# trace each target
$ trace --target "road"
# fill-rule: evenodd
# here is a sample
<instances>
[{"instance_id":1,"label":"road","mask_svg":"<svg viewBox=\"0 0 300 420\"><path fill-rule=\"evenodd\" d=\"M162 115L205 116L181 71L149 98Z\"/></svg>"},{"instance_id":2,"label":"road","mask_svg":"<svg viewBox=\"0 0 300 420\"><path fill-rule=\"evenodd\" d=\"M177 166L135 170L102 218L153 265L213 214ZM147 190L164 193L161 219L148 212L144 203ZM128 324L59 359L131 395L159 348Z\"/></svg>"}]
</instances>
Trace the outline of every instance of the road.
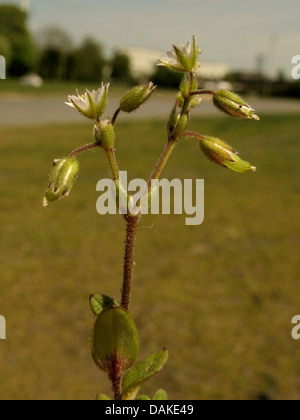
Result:
<instances>
[{"instance_id":1,"label":"road","mask_svg":"<svg viewBox=\"0 0 300 420\"><path fill-rule=\"evenodd\" d=\"M41 97L33 95L29 96L17 94L8 94L0 96L0 127L44 125L51 124L83 123L84 119L77 112L64 104L66 97L61 95L45 96ZM129 115L121 115L122 119L126 118L129 120L151 118L166 118L170 111L173 99L173 95L168 93L163 95L155 93L149 102L143 106L140 110ZM277 99L271 98L247 98L251 106L255 108L258 115L267 114L277 114L300 113L300 100ZM193 110L193 115L198 116L205 116L216 115L216 110L209 100L204 99L200 107ZM104 116L111 117L118 104L117 98L111 98Z\"/></svg>"}]
</instances>

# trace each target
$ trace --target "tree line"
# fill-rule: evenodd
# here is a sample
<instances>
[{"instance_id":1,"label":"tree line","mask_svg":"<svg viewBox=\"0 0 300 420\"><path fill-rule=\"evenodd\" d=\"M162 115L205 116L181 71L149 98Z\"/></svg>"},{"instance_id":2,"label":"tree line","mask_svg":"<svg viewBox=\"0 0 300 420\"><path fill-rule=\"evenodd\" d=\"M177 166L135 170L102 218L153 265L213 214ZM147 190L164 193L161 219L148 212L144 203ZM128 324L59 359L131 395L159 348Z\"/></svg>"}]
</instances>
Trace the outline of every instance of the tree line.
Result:
<instances>
[{"instance_id":1,"label":"tree line","mask_svg":"<svg viewBox=\"0 0 300 420\"><path fill-rule=\"evenodd\" d=\"M85 38L80 45L75 45L69 35L62 29L55 27L45 28L33 36L28 27L28 15L15 5L0 5L0 55L4 56L6 60L8 77L17 78L30 73L38 73L45 81L75 81L92 82L102 80L113 79L121 83L132 84L138 82L132 75L130 60L128 56L120 52L115 52L110 60L105 57L103 46L93 38ZM161 67L157 67L151 76L153 82L162 86L178 86L180 75L176 75Z\"/></svg>"}]
</instances>

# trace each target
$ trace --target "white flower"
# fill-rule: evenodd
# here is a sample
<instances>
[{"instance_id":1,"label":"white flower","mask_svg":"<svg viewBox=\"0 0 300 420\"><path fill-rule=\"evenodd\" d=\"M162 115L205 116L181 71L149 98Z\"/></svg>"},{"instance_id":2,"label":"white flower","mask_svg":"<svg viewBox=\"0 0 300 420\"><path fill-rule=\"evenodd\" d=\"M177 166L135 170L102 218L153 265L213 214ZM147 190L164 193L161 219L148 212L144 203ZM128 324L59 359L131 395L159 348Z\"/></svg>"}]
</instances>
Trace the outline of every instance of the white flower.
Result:
<instances>
[{"instance_id":1,"label":"white flower","mask_svg":"<svg viewBox=\"0 0 300 420\"><path fill-rule=\"evenodd\" d=\"M178 71L183 72L194 72L200 67L200 63L198 61L198 56L202 51L198 49L195 36L193 36L192 40L188 42L186 46L182 45L178 46L173 45L174 51L168 51L168 57L164 57L158 60L159 61L158 65L162 66L166 66Z\"/></svg>"},{"instance_id":2,"label":"white flower","mask_svg":"<svg viewBox=\"0 0 300 420\"><path fill-rule=\"evenodd\" d=\"M78 111L83 115L88 118L93 119L99 119L104 113L107 102L107 96L108 92L109 84L104 84L102 83L100 88L96 92L94 89L91 93L87 88L85 93L82 95L80 95L77 90L77 96L73 95L68 96L69 102L64 102L69 106L76 109Z\"/></svg>"}]
</instances>

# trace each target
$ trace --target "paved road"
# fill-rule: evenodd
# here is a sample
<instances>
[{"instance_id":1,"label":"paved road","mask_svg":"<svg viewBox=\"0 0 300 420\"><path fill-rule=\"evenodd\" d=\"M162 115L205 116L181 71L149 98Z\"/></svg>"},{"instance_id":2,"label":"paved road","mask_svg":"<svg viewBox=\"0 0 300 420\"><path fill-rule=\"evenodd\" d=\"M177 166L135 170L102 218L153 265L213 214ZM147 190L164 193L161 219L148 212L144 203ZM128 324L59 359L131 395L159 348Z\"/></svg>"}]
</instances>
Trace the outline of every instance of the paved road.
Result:
<instances>
[{"instance_id":1,"label":"paved road","mask_svg":"<svg viewBox=\"0 0 300 420\"><path fill-rule=\"evenodd\" d=\"M14 94L10 94L0 96L0 127L15 126L29 126L43 124L51 124L82 123L84 120L77 112L64 104L66 97L60 95L40 97L38 96L29 96ZM170 111L173 97L171 94L161 95L155 94L148 103L143 106L139 111L129 115L121 115L121 118L133 119L150 118L166 118ZM277 114L300 113L300 100L270 99L253 98L247 98L250 103L256 110L258 114ZM216 111L213 105L208 100L204 100L198 109L193 110L194 115L205 116L216 115ZM117 98L111 98L107 109L106 116L111 117L118 104Z\"/></svg>"}]
</instances>

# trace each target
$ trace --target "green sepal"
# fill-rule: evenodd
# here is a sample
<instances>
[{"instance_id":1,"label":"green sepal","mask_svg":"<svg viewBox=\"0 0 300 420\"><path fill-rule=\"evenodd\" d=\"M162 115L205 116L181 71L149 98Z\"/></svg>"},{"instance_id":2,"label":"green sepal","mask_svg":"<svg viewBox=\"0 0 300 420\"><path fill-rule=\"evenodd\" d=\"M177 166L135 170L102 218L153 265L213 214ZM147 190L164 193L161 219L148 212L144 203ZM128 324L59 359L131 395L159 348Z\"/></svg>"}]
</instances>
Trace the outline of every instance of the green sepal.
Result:
<instances>
[{"instance_id":1,"label":"green sepal","mask_svg":"<svg viewBox=\"0 0 300 420\"><path fill-rule=\"evenodd\" d=\"M122 399L127 400L129 395L134 395L144 382L149 379L161 370L167 361L168 357L168 349L164 349L159 351L152 353L142 360L135 364L125 375L122 382Z\"/></svg>"},{"instance_id":2,"label":"green sepal","mask_svg":"<svg viewBox=\"0 0 300 420\"><path fill-rule=\"evenodd\" d=\"M90 296L90 307L95 316L97 316L104 310L109 308L113 306L119 306L117 302L112 298L103 294L96 294Z\"/></svg>"},{"instance_id":3,"label":"green sepal","mask_svg":"<svg viewBox=\"0 0 300 420\"><path fill-rule=\"evenodd\" d=\"M172 134L175 137L181 137L186 130L190 120L190 118L189 114L185 114L181 115L175 128Z\"/></svg>"},{"instance_id":4,"label":"green sepal","mask_svg":"<svg viewBox=\"0 0 300 420\"><path fill-rule=\"evenodd\" d=\"M175 51L175 52L178 62L186 72L191 72L193 67L193 63L190 60L183 52L181 49L174 45L173 47Z\"/></svg>"},{"instance_id":5,"label":"green sepal","mask_svg":"<svg viewBox=\"0 0 300 420\"><path fill-rule=\"evenodd\" d=\"M222 166L225 166L224 161L234 161L232 155L237 152L230 146L221 140L217 138L211 137L204 137L199 143L201 149L208 159Z\"/></svg>"},{"instance_id":6,"label":"green sepal","mask_svg":"<svg viewBox=\"0 0 300 420\"><path fill-rule=\"evenodd\" d=\"M188 75L184 75L184 76L181 82L180 87L180 92L183 98L186 99L189 97L190 93L190 89L191 85L190 81L187 76Z\"/></svg>"}]
</instances>

